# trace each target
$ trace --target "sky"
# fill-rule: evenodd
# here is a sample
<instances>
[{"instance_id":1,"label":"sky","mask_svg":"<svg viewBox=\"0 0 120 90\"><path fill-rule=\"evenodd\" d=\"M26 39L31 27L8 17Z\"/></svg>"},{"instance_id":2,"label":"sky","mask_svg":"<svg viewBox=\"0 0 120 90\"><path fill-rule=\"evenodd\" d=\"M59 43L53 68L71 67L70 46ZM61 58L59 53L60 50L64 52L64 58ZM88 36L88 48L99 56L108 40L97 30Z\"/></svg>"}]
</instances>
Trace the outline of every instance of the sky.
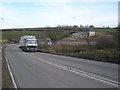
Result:
<instances>
[{"instance_id":1,"label":"sky","mask_svg":"<svg viewBox=\"0 0 120 90\"><path fill-rule=\"evenodd\" d=\"M97 27L101 27L106 26L114 27L118 26L118 4L119 0L0 0L0 27L1 29L6 28L23 28L42 27L55 27L58 25L72 25L70 26L76 25L80 26L81 25L85 26L86 25L93 25Z\"/></svg>"}]
</instances>

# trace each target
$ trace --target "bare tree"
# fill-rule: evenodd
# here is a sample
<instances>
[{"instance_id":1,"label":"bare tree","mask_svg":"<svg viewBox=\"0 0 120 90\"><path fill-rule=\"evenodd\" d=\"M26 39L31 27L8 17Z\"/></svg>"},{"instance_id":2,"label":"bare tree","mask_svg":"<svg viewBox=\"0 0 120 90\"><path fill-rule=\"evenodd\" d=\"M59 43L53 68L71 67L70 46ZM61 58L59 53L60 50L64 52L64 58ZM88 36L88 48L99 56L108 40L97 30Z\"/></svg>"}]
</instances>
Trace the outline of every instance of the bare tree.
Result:
<instances>
[{"instance_id":1,"label":"bare tree","mask_svg":"<svg viewBox=\"0 0 120 90\"><path fill-rule=\"evenodd\" d=\"M95 37L96 36L89 36L89 34L87 34L86 36L85 34L85 39L88 45L93 41L94 41Z\"/></svg>"}]
</instances>

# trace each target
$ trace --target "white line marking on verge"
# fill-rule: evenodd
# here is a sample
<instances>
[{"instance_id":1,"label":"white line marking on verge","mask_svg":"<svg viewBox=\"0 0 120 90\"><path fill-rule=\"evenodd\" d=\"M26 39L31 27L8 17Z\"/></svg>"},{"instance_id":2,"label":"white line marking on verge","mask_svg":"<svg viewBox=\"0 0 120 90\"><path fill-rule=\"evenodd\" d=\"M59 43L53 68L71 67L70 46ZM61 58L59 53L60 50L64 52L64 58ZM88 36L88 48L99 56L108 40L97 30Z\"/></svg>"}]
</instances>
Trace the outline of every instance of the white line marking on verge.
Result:
<instances>
[{"instance_id":1,"label":"white line marking on verge","mask_svg":"<svg viewBox=\"0 0 120 90\"><path fill-rule=\"evenodd\" d=\"M22 52L25 54L37 59L51 65L58 67L71 72L81 75L91 78L93 78L93 79L107 83L117 87L119 87L119 85L120 83L116 81L111 80L103 77L99 76L89 73L88 73L84 71L79 70L71 67L60 64L56 63L52 61L42 60L41 59L36 57L32 55L30 55L26 53Z\"/></svg>"},{"instance_id":2,"label":"white line marking on verge","mask_svg":"<svg viewBox=\"0 0 120 90\"><path fill-rule=\"evenodd\" d=\"M7 57L5 55L5 57L7 64L10 75L14 88L18 89L17 88L17 85L13 76L9 63Z\"/></svg>"}]
</instances>

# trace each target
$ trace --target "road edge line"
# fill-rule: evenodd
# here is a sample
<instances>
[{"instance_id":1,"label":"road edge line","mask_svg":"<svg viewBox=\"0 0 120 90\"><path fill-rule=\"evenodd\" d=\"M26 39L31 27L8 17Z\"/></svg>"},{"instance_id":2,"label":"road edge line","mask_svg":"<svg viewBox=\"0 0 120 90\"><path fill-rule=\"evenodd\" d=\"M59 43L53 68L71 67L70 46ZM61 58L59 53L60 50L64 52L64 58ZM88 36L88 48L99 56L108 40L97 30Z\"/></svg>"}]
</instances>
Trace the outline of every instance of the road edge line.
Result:
<instances>
[{"instance_id":1,"label":"road edge line","mask_svg":"<svg viewBox=\"0 0 120 90\"><path fill-rule=\"evenodd\" d=\"M46 60L45 61L40 59L41 58L37 58L31 55L28 56L31 56L41 61L54 66L61 68L68 71L82 75L90 78L96 79L96 80L104 82L110 84L114 86L119 87L119 83L118 81L117 84L113 82L115 82L117 81L107 79L107 78L102 77L89 73L85 72L80 70L80 71L74 68L71 68L71 67L60 64L58 64L54 62ZM25 54L26 54L26 53L25 52ZM28 54L27 53L27 55L28 55ZM84 72L84 73L83 74L83 72ZM99 77L99 78L98 79L98 77ZM111 81L112 81L112 82L111 83Z\"/></svg>"},{"instance_id":2,"label":"road edge line","mask_svg":"<svg viewBox=\"0 0 120 90\"><path fill-rule=\"evenodd\" d=\"M7 57L5 55L5 59L7 63L7 65L9 72L13 85L13 87L17 89L17 85L15 81L14 77L12 73L12 71L9 64Z\"/></svg>"}]
</instances>

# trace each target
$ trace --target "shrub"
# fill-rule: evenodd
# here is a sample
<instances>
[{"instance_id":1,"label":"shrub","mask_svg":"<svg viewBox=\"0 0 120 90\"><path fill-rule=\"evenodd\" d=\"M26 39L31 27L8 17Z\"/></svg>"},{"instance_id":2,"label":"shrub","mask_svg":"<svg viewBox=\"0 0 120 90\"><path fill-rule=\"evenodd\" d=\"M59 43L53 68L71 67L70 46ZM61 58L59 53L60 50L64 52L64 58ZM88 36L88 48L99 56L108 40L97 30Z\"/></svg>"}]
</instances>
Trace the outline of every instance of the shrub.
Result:
<instances>
[{"instance_id":1,"label":"shrub","mask_svg":"<svg viewBox=\"0 0 120 90\"><path fill-rule=\"evenodd\" d=\"M99 37L96 41L96 45L97 49L117 49L118 45L118 43L116 39L115 40L113 35L103 35Z\"/></svg>"},{"instance_id":2,"label":"shrub","mask_svg":"<svg viewBox=\"0 0 120 90\"><path fill-rule=\"evenodd\" d=\"M92 59L96 60L101 61L114 63L118 63L119 59L120 59L119 54L120 56L120 52L109 52L101 50L102 51L95 51L85 52L81 52L79 53L79 57L84 58L91 59L94 60Z\"/></svg>"}]
</instances>

